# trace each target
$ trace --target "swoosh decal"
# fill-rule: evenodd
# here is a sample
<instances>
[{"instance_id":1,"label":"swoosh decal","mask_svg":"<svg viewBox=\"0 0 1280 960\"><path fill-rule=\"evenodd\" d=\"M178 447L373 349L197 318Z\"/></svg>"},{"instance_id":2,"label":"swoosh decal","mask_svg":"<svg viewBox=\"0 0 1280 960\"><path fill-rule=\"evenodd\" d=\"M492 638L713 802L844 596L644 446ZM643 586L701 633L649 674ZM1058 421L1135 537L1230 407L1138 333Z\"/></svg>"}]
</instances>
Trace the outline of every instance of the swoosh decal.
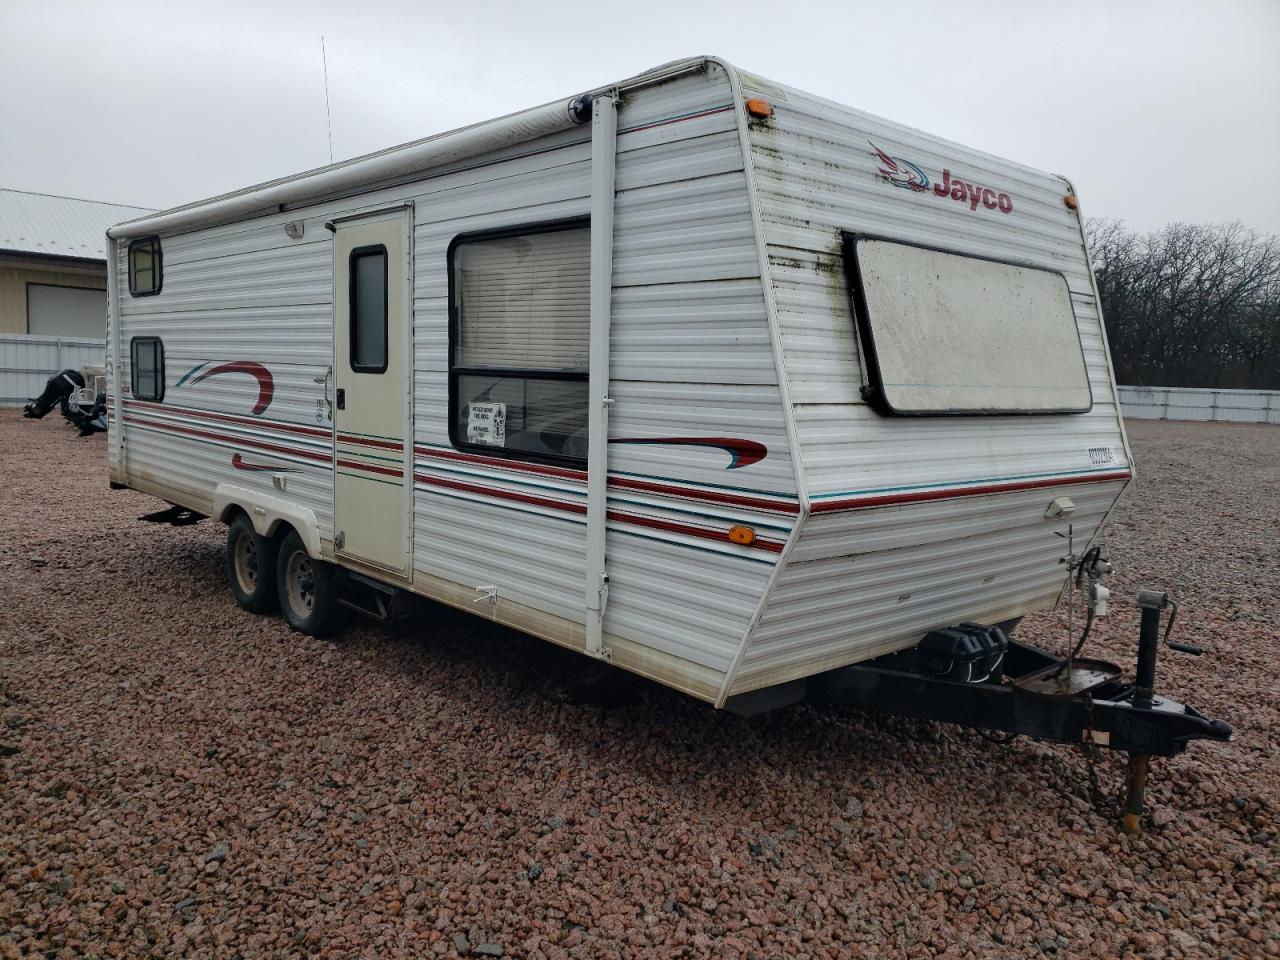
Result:
<instances>
[{"instance_id":1,"label":"swoosh decal","mask_svg":"<svg viewBox=\"0 0 1280 960\"><path fill-rule=\"evenodd\" d=\"M762 460L767 456L768 451L765 445L755 441L739 438L707 437L694 437L690 438L612 438L609 443L650 444L715 447L723 449L730 454L731 460L726 469L736 469L749 466Z\"/></svg>"},{"instance_id":2,"label":"swoosh decal","mask_svg":"<svg viewBox=\"0 0 1280 960\"><path fill-rule=\"evenodd\" d=\"M208 365L209 361L203 361L189 370L176 382L175 387L181 387L196 373Z\"/></svg>"},{"instance_id":3,"label":"swoosh decal","mask_svg":"<svg viewBox=\"0 0 1280 960\"><path fill-rule=\"evenodd\" d=\"M274 394L274 381L271 372L263 364L251 361L236 361L221 364L196 376L190 381L194 384L220 374L235 373L243 373L254 377L258 384L258 397L252 409L253 415L259 415L264 412L271 402Z\"/></svg>"},{"instance_id":4,"label":"swoosh decal","mask_svg":"<svg viewBox=\"0 0 1280 960\"><path fill-rule=\"evenodd\" d=\"M231 463L234 468L239 470L261 472L269 471L272 472L297 472L297 468L282 466L277 466L252 463L244 460L241 454L237 452L232 457Z\"/></svg>"}]
</instances>

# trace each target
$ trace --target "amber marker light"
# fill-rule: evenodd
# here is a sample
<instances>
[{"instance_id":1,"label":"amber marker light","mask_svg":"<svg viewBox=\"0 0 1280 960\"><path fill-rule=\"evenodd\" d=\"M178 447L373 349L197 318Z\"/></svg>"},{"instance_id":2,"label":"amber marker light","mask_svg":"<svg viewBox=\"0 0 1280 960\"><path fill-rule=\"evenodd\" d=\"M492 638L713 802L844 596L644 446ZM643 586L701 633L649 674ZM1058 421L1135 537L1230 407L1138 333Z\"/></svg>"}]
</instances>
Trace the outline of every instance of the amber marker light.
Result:
<instances>
[{"instance_id":1,"label":"amber marker light","mask_svg":"<svg viewBox=\"0 0 1280 960\"><path fill-rule=\"evenodd\" d=\"M750 545L756 541L756 535L754 529L748 526L742 525L733 525L728 532L728 537L731 542L742 545Z\"/></svg>"},{"instance_id":2,"label":"amber marker light","mask_svg":"<svg viewBox=\"0 0 1280 960\"><path fill-rule=\"evenodd\" d=\"M772 116L774 111L770 103L764 99L756 98L747 99L745 106L748 113L753 117L760 119L766 119Z\"/></svg>"},{"instance_id":3,"label":"amber marker light","mask_svg":"<svg viewBox=\"0 0 1280 960\"><path fill-rule=\"evenodd\" d=\"M1068 194L1063 197L1064 205L1073 211L1078 209L1079 204L1077 199L1073 194Z\"/></svg>"}]
</instances>

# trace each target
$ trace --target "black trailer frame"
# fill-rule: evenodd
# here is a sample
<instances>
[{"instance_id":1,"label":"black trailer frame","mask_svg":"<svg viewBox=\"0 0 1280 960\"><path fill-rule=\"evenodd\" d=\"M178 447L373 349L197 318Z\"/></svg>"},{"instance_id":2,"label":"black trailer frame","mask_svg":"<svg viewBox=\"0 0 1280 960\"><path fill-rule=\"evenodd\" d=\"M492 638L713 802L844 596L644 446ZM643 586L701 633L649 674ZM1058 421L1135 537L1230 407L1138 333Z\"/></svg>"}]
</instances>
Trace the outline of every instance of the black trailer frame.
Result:
<instances>
[{"instance_id":1,"label":"black trailer frame","mask_svg":"<svg viewBox=\"0 0 1280 960\"><path fill-rule=\"evenodd\" d=\"M1227 741L1232 728L1221 720L1211 720L1192 708L1159 696L1147 707L1135 703L1136 684L1117 677L1086 689L1054 694L1020 684L1024 679L1053 673L1064 661L1032 646L1011 639L1004 670L1010 682L964 683L929 677L915 671L914 649L819 675L808 683L807 699L813 702L837 703L888 714L1023 735L1063 743L1087 743L1131 753L1168 757L1182 753L1193 739ZM1075 668L1096 677L1105 665L1092 661L1077 661Z\"/></svg>"},{"instance_id":2,"label":"black trailer frame","mask_svg":"<svg viewBox=\"0 0 1280 960\"><path fill-rule=\"evenodd\" d=\"M1100 661L1058 657L1030 645L1009 639L1001 669L977 682L962 682L928 674L917 647L765 690L733 697L724 705L731 711L748 715L793 702L844 705L896 716L947 723L1049 741L1123 751L1129 754L1124 820L1125 832L1140 833L1149 757L1180 755L1193 740L1229 741L1233 730L1225 721L1208 718L1191 707L1154 694L1154 681L1162 611L1171 604L1165 593L1143 589L1137 598L1142 614L1137 667L1133 681L1123 677L1120 667ZM1164 639L1172 649L1198 656L1198 647L1167 642L1173 618Z\"/></svg>"}]
</instances>

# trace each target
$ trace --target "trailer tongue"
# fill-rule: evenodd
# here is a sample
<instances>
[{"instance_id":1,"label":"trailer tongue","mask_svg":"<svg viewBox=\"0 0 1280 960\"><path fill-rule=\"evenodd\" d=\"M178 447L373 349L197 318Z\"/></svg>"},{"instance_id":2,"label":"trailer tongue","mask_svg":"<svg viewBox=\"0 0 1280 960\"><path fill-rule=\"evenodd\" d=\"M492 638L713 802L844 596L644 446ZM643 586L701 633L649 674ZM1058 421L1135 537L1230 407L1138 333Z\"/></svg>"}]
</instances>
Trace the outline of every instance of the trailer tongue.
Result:
<instances>
[{"instance_id":1,"label":"trailer tongue","mask_svg":"<svg viewBox=\"0 0 1280 960\"><path fill-rule=\"evenodd\" d=\"M803 697L811 702L846 705L898 716L948 723L1050 741L1081 745L1089 753L1091 776L1094 751L1100 747L1129 753L1122 827L1129 833L1140 833L1150 756L1176 756L1194 740L1229 741L1233 731L1225 721L1207 718L1193 708L1155 694L1154 681L1162 612L1171 604L1165 593L1143 590L1137 595L1142 614L1136 677L1132 682L1122 676L1122 669L1105 661L1056 657L1035 647L1006 638L999 628L965 624L947 631L934 631L917 647L811 677L804 681ZM944 650L952 633L980 638L972 643L954 643L949 663ZM1165 640L1169 648L1196 655L1201 651L1188 645L1169 643L1166 629ZM726 705L750 713L753 706L745 697L742 703Z\"/></svg>"}]
</instances>

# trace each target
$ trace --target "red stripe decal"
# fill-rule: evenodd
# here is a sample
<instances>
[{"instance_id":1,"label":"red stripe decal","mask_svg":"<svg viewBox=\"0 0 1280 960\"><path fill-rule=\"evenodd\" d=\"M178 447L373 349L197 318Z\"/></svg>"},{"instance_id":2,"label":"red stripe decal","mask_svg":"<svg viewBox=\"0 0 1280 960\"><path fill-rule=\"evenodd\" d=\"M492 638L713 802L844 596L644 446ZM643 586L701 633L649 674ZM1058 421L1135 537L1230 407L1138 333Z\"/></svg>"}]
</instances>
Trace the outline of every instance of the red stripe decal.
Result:
<instances>
[{"instance_id":1,"label":"red stripe decal","mask_svg":"<svg viewBox=\"0 0 1280 960\"><path fill-rule=\"evenodd\" d=\"M727 531L716 531L677 522L653 518L642 517L617 511L610 510L607 515L610 520L703 538L731 544ZM777 553L782 551L784 544L780 542L761 539L757 538L751 546Z\"/></svg>"},{"instance_id":2,"label":"red stripe decal","mask_svg":"<svg viewBox=\"0 0 1280 960\"><path fill-rule=\"evenodd\" d=\"M253 439L226 435L184 426L152 420L133 414L125 416L125 422L215 441L295 456L327 464L331 463L331 456L312 451L288 447Z\"/></svg>"},{"instance_id":3,"label":"red stripe decal","mask_svg":"<svg viewBox=\"0 0 1280 960\"><path fill-rule=\"evenodd\" d=\"M678 497L784 513L793 515L799 513L799 505L768 500L761 498L716 491L709 491L686 488L622 477L610 477L609 486L668 495Z\"/></svg>"},{"instance_id":4,"label":"red stripe decal","mask_svg":"<svg viewBox=\"0 0 1280 960\"><path fill-rule=\"evenodd\" d=\"M471 463L522 472L585 482L587 478L586 472L569 468L560 468L511 460L417 446L414 451L419 455L441 459Z\"/></svg>"},{"instance_id":5,"label":"red stripe decal","mask_svg":"<svg viewBox=\"0 0 1280 960\"><path fill-rule=\"evenodd\" d=\"M951 488L880 495L860 498L814 502L811 510L815 513L956 498L1052 487L1127 479L1131 477L1129 470L1107 473L1070 477L996 483L971 487Z\"/></svg>"},{"instance_id":6,"label":"red stripe decal","mask_svg":"<svg viewBox=\"0 0 1280 960\"><path fill-rule=\"evenodd\" d=\"M261 472L297 472L297 468L286 466L277 466L262 464L252 463L243 459L242 455L238 452L233 455L231 461L231 465L236 469L244 471Z\"/></svg>"},{"instance_id":7,"label":"red stripe decal","mask_svg":"<svg viewBox=\"0 0 1280 960\"><path fill-rule=\"evenodd\" d=\"M608 443L627 444L644 444L698 446L705 446L723 449L730 454L731 459L727 469L737 469L751 465L764 459L768 454L767 446L756 441L740 438L712 437L668 437L666 438L611 438Z\"/></svg>"},{"instance_id":8,"label":"red stripe decal","mask_svg":"<svg viewBox=\"0 0 1280 960\"><path fill-rule=\"evenodd\" d=\"M193 418L224 422L236 425L251 426L258 429L268 428L308 436L327 438L332 437L332 430L321 429L286 423L278 420L258 419L241 416L204 411L178 405L153 403L144 401L126 400L124 406L173 414L182 414Z\"/></svg>"},{"instance_id":9,"label":"red stripe decal","mask_svg":"<svg viewBox=\"0 0 1280 960\"><path fill-rule=\"evenodd\" d=\"M465 482L419 474L415 474L415 480L423 484L442 487L529 504L581 515L585 515L587 507L583 504L563 501L512 491L508 491Z\"/></svg>"},{"instance_id":10,"label":"red stripe decal","mask_svg":"<svg viewBox=\"0 0 1280 960\"><path fill-rule=\"evenodd\" d=\"M339 459L337 462L339 467L343 467L365 471L399 478L403 478L404 473L403 469L379 466L372 465L357 461Z\"/></svg>"},{"instance_id":11,"label":"red stripe decal","mask_svg":"<svg viewBox=\"0 0 1280 960\"><path fill-rule=\"evenodd\" d=\"M794 515L799 513L799 505L721 491L710 491L656 482L609 476L609 486L661 494L681 498L771 511ZM487 466L511 471L585 482L588 477L584 471L525 463L508 459L494 458L418 446L414 450L420 456Z\"/></svg>"},{"instance_id":12,"label":"red stripe decal","mask_svg":"<svg viewBox=\"0 0 1280 960\"><path fill-rule=\"evenodd\" d=\"M488 487L482 485L417 474L414 480L423 484L458 490L479 495L514 501L585 516L587 510L585 504L569 502L517 492ZM730 544L727 531L718 531L663 519L649 518L610 509L607 514L608 519L617 522L657 529ZM776 553L782 552L784 544L777 541L757 539L753 546Z\"/></svg>"},{"instance_id":13,"label":"red stripe decal","mask_svg":"<svg viewBox=\"0 0 1280 960\"><path fill-rule=\"evenodd\" d=\"M586 515L586 504L560 500L415 473L414 480L419 483L527 504L578 515ZM247 446L267 451L287 454L328 463L329 457L314 452L288 448L266 442L223 435L199 429L155 421L133 414L125 420L140 425L205 439ZM644 517L611 509L606 516L613 521L722 542L729 543L727 531L717 531L669 520ZM356 461L339 459L337 466L402 478L403 471L390 467L377 466ZM752 546L779 554L785 545L777 541L757 539ZM233 465L241 469L256 470L277 469L245 463L237 452L233 457Z\"/></svg>"},{"instance_id":14,"label":"red stripe decal","mask_svg":"<svg viewBox=\"0 0 1280 960\"><path fill-rule=\"evenodd\" d=\"M403 443L399 441L393 441L360 437L344 434L338 434L338 441L354 445L367 446L384 449L399 451L403 449Z\"/></svg>"}]
</instances>

